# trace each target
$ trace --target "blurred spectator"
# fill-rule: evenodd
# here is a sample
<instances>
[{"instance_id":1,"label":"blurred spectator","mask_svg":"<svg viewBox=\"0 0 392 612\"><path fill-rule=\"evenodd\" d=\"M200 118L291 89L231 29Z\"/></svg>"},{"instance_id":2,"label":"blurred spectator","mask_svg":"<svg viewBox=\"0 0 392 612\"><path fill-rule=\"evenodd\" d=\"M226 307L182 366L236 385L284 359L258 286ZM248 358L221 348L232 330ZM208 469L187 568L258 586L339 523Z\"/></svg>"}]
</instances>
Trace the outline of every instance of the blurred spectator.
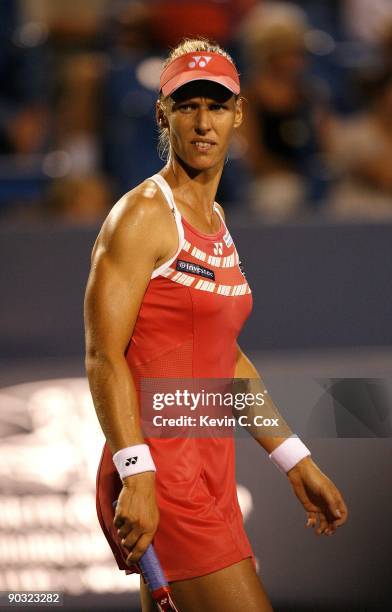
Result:
<instances>
[{"instance_id":1,"label":"blurred spectator","mask_svg":"<svg viewBox=\"0 0 392 612\"><path fill-rule=\"evenodd\" d=\"M82 2L74 2L67 0L19 0L22 16L27 22L38 23L42 24L49 32L51 45L57 52L69 49L75 51L86 50L92 48L96 49L109 5L108 0L86 0Z\"/></svg>"},{"instance_id":2,"label":"blurred spectator","mask_svg":"<svg viewBox=\"0 0 392 612\"><path fill-rule=\"evenodd\" d=\"M101 152L100 131L102 123L102 84L107 64L103 55L99 53L78 53L67 56L59 66L56 77L57 101L55 108L55 117L54 146L58 149L66 152L69 158L69 172L74 175L90 174L101 169Z\"/></svg>"},{"instance_id":3,"label":"blurred spectator","mask_svg":"<svg viewBox=\"0 0 392 612\"><path fill-rule=\"evenodd\" d=\"M383 65L388 68L392 69L392 4L391 6L391 13L388 20L385 21L381 36L379 42L379 50L380 60Z\"/></svg>"},{"instance_id":4,"label":"blurred spectator","mask_svg":"<svg viewBox=\"0 0 392 612\"><path fill-rule=\"evenodd\" d=\"M26 155L41 152L45 147L47 143L48 117L47 111L43 106L36 104L32 104L29 106L22 106L16 109L8 116L8 120L2 127L0 134L0 154L17 154Z\"/></svg>"},{"instance_id":5,"label":"blurred spectator","mask_svg":"<svg viewBox=\"0 0 392 612\"><path fill-rule=\"evenodd\" d=\"M336 121L331 124L328 147L332 165L336 174L336 183L331 193L326 213L336 219L363 220L373 220L392 219L392 69L388 68L378 74L374 74L371 81L367 80L368 104L365 111L346 121Z\"/></svg>"},{"instance_id":6,"label":"blurred spectator","mask_svg":"<svg viewBox=\"0 0 392 612\"><path fill-rule=\"evenodd\" d=\"M17 151L20 138L19 132L14 143L13 135L9 133L10 121L12 119L12 129L16 129L19 113L21 117L21 121L27 128L28 120L27 115L31 106L33 117L36 110L43 113L47 105L49 95L47 74L48 68L47 30L39 24L21 22L17 1L3 0L0 4L0 130L3 141L7 141L8 149ZM25 141L22 145L24 150L31 148L35 150L40 147L36 143L39 138L32 141L28 147ZM40 129L44 130L45 126L40 120ZM31 129L29 124L28 130L31 136Z\"/></svg>"},{"instance_id":7,"label":"blurred spectator","mask_svg":"<svg viewBox=\"0 0 392 612\"><path fill-rule=\"evenodd\" d=\"M83 178L73 177L64 178L53 181L48 191L47 198L44 206L44 210L47 218L75 225L88 225L97 223L103 220L109 211L112 204L112 196L110 183L104 175L95 174L94 176L84 176Z\"/></svg>"},{"instance_id":8,"label":"blurred spectator","mask_svg":"<svg viewBox=\"0 0 392 612\"><path fill-rule=\"evenodd\" d=\"M380 39L383 35L385 24L391 21L392 17L392 4L391 0L346 0L343 4L344 8L344 16L348 32L356 39L358 39L370 45L377 44Z\"/></svg>"},{"instance_id":9,"label":"blurred spectator","mask_svg":"<svg viewBox=\"0 0 392 612\"><path fill-rule=\"evenodd\" d=\"M18 8L18 3L13 0L3 0L0 5L0 154L27 154L41 152L45 147L49 132L48 111L47 78L44 71L47 67L46 30L38 24L21 22Z\"/></svg>"},{"instance_id":10,"label":"blurred spectator","mask_svg":"<svg viewBox=\"0 0 392 612\"><path fill-rule=\"evenodd\" d=\"M307 56L304 41L308 26L305 14L300 8L291 4L278 2L273 4L266 4L251 11L242 27L243 55L247 69L244 91L248 103L246 107L246 118L243 125L243 133L247 143L246 159L255 176L250 184L249 197L251 205L265 222L278 222L297 217L306 211L306 202L313 196L310 192L314 170L315 156L319 147L319 136L318 121L321 111L321 105L317 93L306 80Z\"/></svg>"},{"instance_id":11,"label":"blurred spectator","mask_svg":"<svg viewBox=\"0 0 392 612\"><path fill-rule=\"evenodd\" d=\"M17 207L28 204L33 207L40 201L47 179L42 170L42 156L47 149L50 138L49 83L49 51L47 43L48 33L43 24L22 20L19 9L19 3L15 0L3 0L0 4L0 198L1 214L12 216Z\"/></svg>"},{"instance_id":12,"label":"blurred spectator","mask_svg":"<svg viewBox=\"0 0 392 612\"><path fill-rule=\"evenodd\" d=\"M163 60L156 52L156 46L151 27L151 14L149 5L141 2L131 2L113 14L110 26L109 67L106 73L103 86L103 115L102 132L104 152L104 169L115 179L116 197L132 188L146 177L158 171L161 164L157 152L157 131L155 119L155 105L159 84L159 77Z\"/></svg>"},{"instance_id":13,"label":"blurred spectator","mask_svg":"<svg viewBox=\"0 0 392 612\"><path fill-rule=\"evenodd\" d=\"M157 136L154 110L163 54L184 35L199 34L217 39L227 47L240 69L247 118L233 140L217 197L226 205L247 197L260 218L268 223L300 218L323 200L328 178L335 178L327 210L337 218L353 215L380 218L389 215L390 179L386 160L390 149L390 111L388 77L372 77L379 62L392 72L392 6L390 0L346 0L342 3L307 0L288 2L245 0L203 0L194 3L181 0L92 0L77 4L64 0L3 0L0 4L0 198L2 218L36 221L43 212L56 219L90 223L95 214L97 220L116 198L162 167L156 150ZM365 95L362 99L352 81L358 70L363 74L366 66L368 74ZM357 113L347 121L334 119L327 108L326 102L345 115ZM45 206L40 205L51 181L50 195ZM347 41L347 30L355 37ZM328 156L323 155L326 140Z\"/></svg>"},{"instance_id":14,"label":"blurred spectator","mask_svg":"<svg viewBox=\"0 0 392 612\"><path fill-rule=\"evenodd\" d=\"M213 39L229 48L236 29L246 13L256 4L258 0L200 0L196 1L170 0L151 0L152 8L152 23L155 38L163 49L174 46L184 37L196 37L201 35L209 39Z\"/></svg>"}]
</instances>

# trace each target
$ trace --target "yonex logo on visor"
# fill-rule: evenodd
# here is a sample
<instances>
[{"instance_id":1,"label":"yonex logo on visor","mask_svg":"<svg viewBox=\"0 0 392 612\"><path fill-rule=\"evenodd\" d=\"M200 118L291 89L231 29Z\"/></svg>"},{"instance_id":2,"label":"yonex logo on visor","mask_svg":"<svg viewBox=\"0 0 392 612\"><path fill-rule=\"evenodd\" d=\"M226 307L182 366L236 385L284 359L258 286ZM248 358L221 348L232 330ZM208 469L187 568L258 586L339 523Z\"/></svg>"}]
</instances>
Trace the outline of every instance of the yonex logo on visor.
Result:
<instances>
[{"instance_id":1,"label":"yonex logo on visor","mask_svg":"<svg viewBox=\"0 0 392 612\"><path fill-rule=\"evenodd\" d=\"M192 61L188 63L188 67L192 69L197 67L198 66L202 68L204 68L212 58L209 56L193 56Z\"/></svg>"},{"instance_id":2,"label":"yonex logo on visor","mask_svg":"<svg viewBox=\"0 0 392 612\"><path fill-rule=\"evenodd\" d=\"M162 72L160 80L160 88L164 96L169 96L180 87L192 81L203 80L211 81L219 84L226 88L234 94L238 95L240 91L240 87L239 76L235 66L229 59L219 53L211 52L204 54L203 52L199 53L191 52L176 58L167 65Z\"/></svg>"}]
</instances>

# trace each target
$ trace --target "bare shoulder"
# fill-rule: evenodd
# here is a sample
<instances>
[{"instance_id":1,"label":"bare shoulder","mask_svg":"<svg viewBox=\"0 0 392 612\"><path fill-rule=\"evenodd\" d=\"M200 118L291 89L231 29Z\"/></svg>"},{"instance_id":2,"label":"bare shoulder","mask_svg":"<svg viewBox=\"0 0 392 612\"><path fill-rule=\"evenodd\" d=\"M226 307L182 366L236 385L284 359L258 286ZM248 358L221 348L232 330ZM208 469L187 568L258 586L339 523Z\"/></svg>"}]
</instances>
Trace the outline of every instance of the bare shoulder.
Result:
<instances>
[{"instance_id":1,"label":"bare shoulder","mask_svg":"<svg viewBox=\"0 0 392 612\"><path fill-rule=\"evenodd\" d=\"M119 232L132 233L138 230L141 231L147 229L152 232L163 223L170 221L170 209L165 201L162 193L158 186L151 180L148 179L136 187L122 196L119 201L115 203L105 220L102 226L104 233L111 235L114 231Z\"/></svg>"},{"instance_id":2,"label":"bare shoulder","mask_svg":"<svg viewBox=\"0 0 392 612\"><path fill-rule=\"evenodd\" d=\"M143 250L152 249L157 251L159 256L160 247L165 248L163 236L170 236L173 231L172 213L161 191L154 181L147 179L133 189L122 196L113 206L103 223L95 244L92 255L96 253L97 249L109 250L118 247L123 250L127 245L143 245Z\"/></svg>"}]
</instances>

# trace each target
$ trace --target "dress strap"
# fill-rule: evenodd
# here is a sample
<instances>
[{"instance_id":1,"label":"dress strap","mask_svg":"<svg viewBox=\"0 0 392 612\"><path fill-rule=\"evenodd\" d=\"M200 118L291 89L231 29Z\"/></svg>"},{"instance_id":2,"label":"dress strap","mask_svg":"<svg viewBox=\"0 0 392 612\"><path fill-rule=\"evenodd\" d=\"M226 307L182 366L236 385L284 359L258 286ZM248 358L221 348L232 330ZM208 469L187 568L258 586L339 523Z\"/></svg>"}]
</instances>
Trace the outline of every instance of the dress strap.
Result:
<instances>
[{"instance_id":1,"label":"dress strap","mask_svg":"<svg viewBox=\"0 0 392 612\"><path fill-rule=\"evenodd\" d=\"M184 230L181 219L181 215L175 203L172 191L169 185L162 175L158 174L148 177L155 182L160 188L167 202L173 213L178 232L178 248L174 256L153 271L151 277L154 278L162 274L175 260L182 249L185 241Z\"/></svg>"},{"instance_id":2,"label":"dress strap","mask_svg":"<svg viewBox=\"0 0 392 612\"><path fill-rule=\"evenodd\" d=\"M225 221L222 215L216 202L214 202L214 209L215 211L219 216L224 226L226 227Z\"/></svg>"}]
</instances>

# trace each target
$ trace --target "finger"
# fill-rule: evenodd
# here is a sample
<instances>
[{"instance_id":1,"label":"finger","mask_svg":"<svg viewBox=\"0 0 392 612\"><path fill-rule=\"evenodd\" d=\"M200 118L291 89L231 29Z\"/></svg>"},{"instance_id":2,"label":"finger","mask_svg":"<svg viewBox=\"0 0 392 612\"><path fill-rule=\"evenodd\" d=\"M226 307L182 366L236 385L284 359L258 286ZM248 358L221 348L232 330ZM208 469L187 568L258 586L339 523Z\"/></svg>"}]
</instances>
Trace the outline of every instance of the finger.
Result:
<instances>
[{"instance_id":1,"label":"finger","mask_svg":"<svg viewBox=\"0 0 392 612\"><path fill-rule=\"evenodd\" d=\"M118 536L121 538L126 538L131 531L135 527L128 521L124 523L121 528L117 530Z\"/></svg>"},{"instance_id":2,"label":"finger","mask_svg":"<svg viewBox=\"0 0 392 612\"><path fill-rule=\"evenodd\" d=\"M330 523L335 522L333 521L341 520L342 516L342 512L339 505L339 499L335 498L333 500L328 502L327 508L325 509L325 513L327 516Z\"/></svg>"},{"instance_id":3,"label":"finger","mask_svg":"<svg viewBox=\"0 0 392 612\"><path fill-rule=\"evenodd\" d=\"M329 524L328 528L333 532L335 532L337 528L337 527L345 522L345 517L339 512L340 516L341 517L337 519L333 519L329 520Z\"/></svg>"},{"instance_id":4,"label":"finger","mask_svg":"<svg viewBox=\"0 0 392 612\"><path fill-rule=\"evenodd\" d=\"M336 506L337 506L335 510L335 515L339 517L333 521L336 526L339 526L345 523L348 517L348 510L346 505L342 498L339 498L339 499Z\"/></svg>"},{"instance_id":5,"label":"finger","mask_svg":"<svg viewBox=\"0 0 392 612\"><path fill-rule=\"evenodd\" d=\"M120 513L116 513L114 517L113 522L114 525L117 529L121 528L125 521L125 518L120 515Z\"/></svg>"},{"instance_id":6,"label":"finger","mask_svg":"<svg viewBox=\"0 0 392 612\"><path fill-rule=\"evenodd\" d=\"M117 505L115 516L114 514L113 522L114 526L118 529L125 526L130 524L129 520L127 516L123 516L125 515Z\"/></svg>"},{"instance_id":7,"label":"finger","mask_svg":"<svg viewBox=\"0 0 392 612\"><path fill-rule=\"evenodd\" d=\"M308 518L307 520L306 527L314 527L317 521L317 516L316 512L308 511L307 514Z\"/></svg>"},{"instance_id":8,"label":"finger","mask_svg":"<svg viewBox=\"0 0 392 612\"><path fill-rule=\"evenodd\" d=\"M335 526L333 521L329 521L328 520L327 525L323 532L323 535L329 535L327 536L333 535L336 531L336 526Z\"/></svg>"},{"instance_id":9,"label":"finger","mask_svg":"<svg viewBox=\"0 0 392 612\"><path fill-rule=\"evenodd\" d=\"M345 506L344 501L342 505L342 503L338 503L336 508L335 511L335 516L339 516L339 518L336 518L331 521L330 520L330 524L333 528L335 532L337 528L338 527L342 525L346 522L348 514L347 509Z\"/></svg>"},{"instance_id":10,"label":"finger","mask_svg":"<svg viewBox=\"0 0 392 612\"><path fill-rule=\"evenodd\" d=\"M324 534L329 536L334 534L336 532L336 528L332 525L334 524L328 524L328 526L324 532Z\"/></svg>"},{"instance_id":11,"label":"finger","mask_svg":"<svg viewBox=\"0 0 392 612\"><path fill-rule=\"evenodd\" d=\"M347 510L344 504L342 506L338 501L334 512L335 516L339 516L339 518L332 520L330 520L328 526L327 531L327 535L331 535L335 533L338 527L342 525L346 522L348 514Z\"/></svg>"},{"instance_id":12,"label":"finger","mask_svg":"<svg viewBox=\"0 0 392 612\"><path fill-rule=\"evenodd\" d=\"M331 535L336 532L336 527L333 520L328 520L328 524L326 529L324 532L324 534L329 535Z\"/></svg>"},{"instance_id":13,"label":"finger","mask_svg":"<svg viewBox=\"0 0 392 612\"><path fill-rule=\"evenodd\" d=\"M320 504L320 508L323 513L327 518L329 522L335 519L339 519L338 500L339 502L338 492L335 487L331 483L331 486L324 486L320 492L321 496Z\"/></svg>"},{"instance_id":14,"label":"finger","mask_svg":"<svg viewBox=\"0 0 392 612\"><path fill-rule=\"evenodd\" d=\"M317 529L315 531L317 535L320 535L324 532L328 525L328 522L326 517L324 513L320 512L319 515L319 525Z\"/></svg>"},{"instance_id":15,"label":"finger","mask_svg":"<svg viewBox=\"0 0 392 612\"><path fill-rule=\"evenodd\" d=\"M334 487L332 491L327 488L324 492L324 498L327 504L327 511L328 517L330 521L341 521L345 516L347 519L347 508L338 490Z\"/></svg>"},{"instance_id":16,"label":"finger","mask_svg":"<svg viewBox=\"0 0 392 612\"><path fill-rule=\"evenodd\" d=\"M144 532L140 529L134 528L126 537L121 540L122 547L123 546L130 550L128 551L133 551L134 548L137 542L143 533Z\"/></svg>"},{"instance_id":17,"label":"finger","mask_svg":"<svg viewBox=\"0 0 392 612\"><path fill-rule=\"evenodd\" d=\"M145 551L151 542L152 540L152 534L143 534L138 540L133 549L131 555L127 557L127 562L137 563L143 555Z\"/></svg>"}]
</instances>

